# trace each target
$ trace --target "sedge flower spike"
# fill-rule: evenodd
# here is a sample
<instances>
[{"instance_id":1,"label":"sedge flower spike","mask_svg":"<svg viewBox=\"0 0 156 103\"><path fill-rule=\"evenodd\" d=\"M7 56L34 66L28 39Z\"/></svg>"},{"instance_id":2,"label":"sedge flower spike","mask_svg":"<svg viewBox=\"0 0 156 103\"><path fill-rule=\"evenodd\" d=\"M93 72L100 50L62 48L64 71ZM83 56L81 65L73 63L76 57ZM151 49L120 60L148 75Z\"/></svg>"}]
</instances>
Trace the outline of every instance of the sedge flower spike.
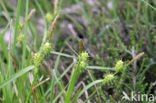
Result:
<instances>
[{"instance_id":1,"label":"sedge flower spike","mask_svg":"<svg viewBox=\"0 0 156 103\"><path fill-rule=\"evenodd\" d=\"M77 60L78 60L76 66L76 68L75 66L72 72L71 79L69 83L69 85L67 91L67 95L66 93L67 96L65 98L65 103L71 103L72 94L74 90L75 86L76 83L82 73L82 71L83 73L86 68L88 64L88 56L89 58L88 53L84 52L83 52L81 53L80 53Z\"/></svg>"},{"instance_id":2,"label":"sedge flower spike","mask_svg":"<svg viewBox=\"0 0 156 103\"><path fill-rule=\"evenodd\" d=\"M80 72L83 72L87 66L87 63L83 61L82 60L79 64Z\"/></svg>"},{"instance_id":3,"label":"sedge flower spike","mask_svg":"<svg viewBox=\"0 0 156 103\"><path fill-rule=\"evenodd\" d=\"M23 41L24 37L24 36L25 35L21 34L17 37L17 42L19 42L19 43Z\"/></svg>"},{"instance_id":4,"label":"sedge flower spike","mask_svg":"<svg viewBox=\"0 0 156 103\"><path fill-rule=\"evenodd\" d=\"M42 63L42 59L43 61L42 55L39 53L35 53L33 57L33 62L36 67L39 67Z\"/></svg>"},{"instance_id":5,"label":"sedge flower spike","mask_svg":"<svg viewBox=\"0 0 156 103\"><path fill-rule=\"evenodd\" d=\"M50 53L52 49L51 44L48 42L47 42L43 45L42 50L45 55L46 55Z\"/></svg>"},{"instance_id":6,"label":"sedge flower spike","mask_svg":"<svg viewBox=\"0 0 156 103\"><path fill-rule=\"evenodd\" d=\"M23 25L20 21L18 25L18 30L21 31L22 31L23 27Z\"/></svg>"},{"instance_id":7,"label":"sedge flower spike","mask_svg":"<svg viewBox=\"0 0 156 103\"><path fill-rule=\"evenodd\" d=\"M89 57L87 52L83 52L77 57L79 58L78 67L79 71L82 73L86 68L88 64L88 57Z\"/></svg>"},{"instance_id":8,"label":"sedge flower spike","mask_svg":"<svg viewBox=\"0 0 156 103\"><path fill-rule=\"evenodd\" d=\"M80 61L87 61L89 56L87 52L83 52L78 56L80 57L78 57Z\"/></svg>"},{"instance_id":9,"label":"sedge flower spike","mask_svg":"<svg viewBox=\"0 0 156 103\"><path fill-rule=\"evenodd\" d=\"M51 24L53 17L51 13L47 13L45 17L47 22L50 24Z\"/></svg>"},{"instance_id":10,"label":"sedge flower spike","mask_svg":"<svg viewBox=\"0 0 156 103\"><path fill-rule=\"evenodd\" d=\"M106 74L103 81L105 83L111 83L115 78L114 74L109 74L111 73L107 74Z\"/></svg>"},{"instance_id":11,"label":"sedge flower spike","mask_svg":"<svg viewBox=\"0 0 156 103\"><path fill-rule=\"evenodd\" d=\"M124 66L123 64L125 63L121 60L120 60L116 63L115 67L115 71L118 72L122 71Z\"/></svg>"}]
</instances>

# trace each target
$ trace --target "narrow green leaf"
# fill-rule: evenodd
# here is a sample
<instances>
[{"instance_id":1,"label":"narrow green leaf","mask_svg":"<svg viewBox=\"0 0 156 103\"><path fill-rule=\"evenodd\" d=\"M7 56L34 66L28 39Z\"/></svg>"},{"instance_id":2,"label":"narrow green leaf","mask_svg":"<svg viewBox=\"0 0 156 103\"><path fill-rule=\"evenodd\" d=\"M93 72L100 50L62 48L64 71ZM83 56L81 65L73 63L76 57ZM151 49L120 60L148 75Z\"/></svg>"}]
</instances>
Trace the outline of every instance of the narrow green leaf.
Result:
<instances>
[{"instance_id":1,"label":"narrow green leaf","mask_svg":"<svg viewBox=\"0 0 156 103\"><path fill-rule=\"evenodd\" d=\"M24 74L29 71L35 68L33 67L35 66L28 66L30 67L25 67L27 68L23 69L9 78L2 83L0 84L0 88L4 87L5 86L11 82Z\"/></svg>"},{"instance_id":2,"label":"narrow green leaf","mask_svg":"<svg viewBox=\"0 0 156 103\"><path fill-rule=\"evenodd\" d=\"M84 88L77 96L77 98L75 98L75 101L86 91L90 88L96 84L103 82L103 79L99 80L97 80L91 83Z\"/></svg>"},{"instance_id":3,"label":"narrow green leaf","mask_svg":"<svg viewBox=\"0 0 156 103\"><path fill-rule=\"evenodd\" d=\"M95 66L87 66L88 69L92 69L105 70L114 70L114 68L107 67Z\"/></svg>"},{"instance_id":4,"label":"narrow green leaf","mask_svg":"<svg viewBox=\"0 0 156 103\"><path fill-rule=\"evenodd\" d=\"M75 58L77 57L66 54L58 52L53 51L50 53L54 54L67 57L70 58Z\"/></svg>"}]
</instances>

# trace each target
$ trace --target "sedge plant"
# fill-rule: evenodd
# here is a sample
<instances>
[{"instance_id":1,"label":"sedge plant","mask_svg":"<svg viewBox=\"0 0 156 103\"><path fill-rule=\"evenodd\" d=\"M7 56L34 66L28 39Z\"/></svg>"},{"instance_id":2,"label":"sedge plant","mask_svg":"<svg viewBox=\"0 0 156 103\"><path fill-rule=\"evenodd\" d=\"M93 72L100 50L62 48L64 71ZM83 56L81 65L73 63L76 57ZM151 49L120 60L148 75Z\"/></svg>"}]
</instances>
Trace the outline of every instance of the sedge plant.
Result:
<instances>
[{"instance_id":1,"label":"sedge plant","mask_svg":"<svg viewBox=\"0 0 156 103\"><path fill-rule=\"evenodd\" d=\"M77 61L76 66L77 67L73 68L71 76L71 80L70 80L66 95L65 99L65 103L70 103L71 102L71 98L74 90L75 85L79 77L85 70L88 64L88 57L89 57L87 52L83 52L79 54L78 59L78 63Z\"/></svg>"}]
</instances>

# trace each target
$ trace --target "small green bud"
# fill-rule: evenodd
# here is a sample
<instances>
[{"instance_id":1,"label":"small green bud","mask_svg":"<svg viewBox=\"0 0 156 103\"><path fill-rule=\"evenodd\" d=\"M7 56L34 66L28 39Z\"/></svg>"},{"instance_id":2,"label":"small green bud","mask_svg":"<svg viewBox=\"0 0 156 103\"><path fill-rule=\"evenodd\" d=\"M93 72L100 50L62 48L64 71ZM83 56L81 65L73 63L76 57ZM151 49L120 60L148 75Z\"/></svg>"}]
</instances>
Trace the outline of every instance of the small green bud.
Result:
<instances>
[{"instance_id":1,"label":"small green bud","mask_svg":"<svg viewBox=\"0 0 156 103\"><path fill-rule=\"evenodd\" d=\"M78 57L80 61L85 61L86 62L87 61L89 56L87 52L83 52L78 56L80 57Z\"/></svg>"},{"instance_id":2,"label":"small green bud","mask_svg":"<svg viewBox=\"0 0 156 103\"><path fill-rule=\"evenodd\" d=\"M124 64L122 60L120 60L116 63L115 67L115 71L118 72L122 71L123 69L123 65L124 67L123 63Z\"/></svg>"},{"instance_id":3,"label":"small green bud","mask_svg":"<svg viewBox=\"0 0 156 103\"><path fill-rule=\"evenodd\" d=\"M51 13L47 13L45 19L46 17L46 21L50 24L51 24L53 17Z\"/></svg>"},{"instance_id":4,"label":"small green bud","mask_svg":"<svg viewBox=\"0 0 156 103\"><path fill-rule=\"evenodd\" d=\"M45 55L51 52L52 48L50 43L48 42L47 42L43 45L42 50Z\"/></svg>"},{"instance_id":5,"label":"small green bud","mask_svg":"<svg viewBox=\"0 0 156 103\"><path fill-rule=\"evenodd\" d=\"M109 74L111 73L107 74L106 74L103 81L105 83L111 83L115 78L114 74Z\"/></svg>"},{"instance_id":6,"label":"small green bud","mask_svg":"<svg viewBox=\"0 0 156 103\"><path fill-rule=\"evenodd\" d=\"M18 27L19 32L22 31L23 25L21 22L19 22Z\"/></svg>"},{"instance_id":7,"label":"small green bud","mask_svg":"<svg viewBox=\"0 0 156 103\"><path fill-rule=\"evenodd\" d=\"M17 37L17 42L19 42L19 43L23 41L24 37L24 36L25 35L21 34Z\"/></svg>"},{"instance_id":8,"label":"small green bud","mask_svg":"<svg viewBox=\"0 0 156 103\"><path fill-rule=\"evenodd\" d=\"M33 62L36 67L38 67L42 64L43 58L41 54L39 53L35 53L33 58Z\"/></svg>"}]
</instances>

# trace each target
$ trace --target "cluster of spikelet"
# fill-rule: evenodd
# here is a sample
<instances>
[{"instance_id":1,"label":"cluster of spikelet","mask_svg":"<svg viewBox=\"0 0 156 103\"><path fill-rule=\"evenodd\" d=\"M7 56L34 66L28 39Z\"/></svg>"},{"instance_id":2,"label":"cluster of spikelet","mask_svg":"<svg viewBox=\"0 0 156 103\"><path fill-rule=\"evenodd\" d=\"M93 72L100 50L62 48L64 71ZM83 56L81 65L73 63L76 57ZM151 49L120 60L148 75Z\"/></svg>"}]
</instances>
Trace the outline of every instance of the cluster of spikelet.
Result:
<instances>
[{"instance_id":1,"label":"cluster of spikelet","mask_svg":"<svg viewBox=\"0 0 156 103\"><path fill-rule=\"evenodd\" d=\"M103 79L104 84L108 84L114 81L116 78L115 74L111 73L106 74L104 77L104 81ZM115 72L117 73L122 71L124 67L124 62L121 60L119 60L116 64L114 68Z\"/></svg>"},{"instance_id":2,"label":"cluster of spikelet","mask_svg":"<svg viewBox=\"0 0 156 103\"><path fill-rule=\"evenodd\" d=\"M52 48L51 43L47 42L40 48L40 51L34 54L33 58L33 62L36 67L39 67L42 63L44 59L46 56L47 55L51 52Z\"/></svg>"},{"instance_id":3,"label":"cluster of spikelet","mask_svg":"<svg viewBox=\"0 0 156 103\"><path fill-rule=\"evenodd\" d=\"M40 47L40 51L34 54L33 58L33 62L36 67L42 66L41 65L43 61L46 56L47 55L51 52L52 48L52 47L51 43L47 42L46 42ZM53 18L52 14L48 13L47 12L45 19L46 17L46 21L49 23L51 23Z\"/></svg>"},{"instance_id":4,"label":"cluster of spikelet","mask_svg":"<svg viewBox=\"0 0 156 103\"><path fill-rule=\"evenodd\" d=\"M45 17L48 24L51 24L52 20L53 22L53 17L51 13L47 13Z\"/></svg>"},{"instance_id":5,"label":"cluster of spikelet","mask_svg":"<svg viewBox=\"0 0 156 103\"><path fill-rule=\"evenodd\" d=\"M80 73L84 72L84 71L86 68L88 64L88 60L89 56L87 52L82 52L78 57L79 60L77 64L77 68Z\"/></svg>"}]
</instances>

